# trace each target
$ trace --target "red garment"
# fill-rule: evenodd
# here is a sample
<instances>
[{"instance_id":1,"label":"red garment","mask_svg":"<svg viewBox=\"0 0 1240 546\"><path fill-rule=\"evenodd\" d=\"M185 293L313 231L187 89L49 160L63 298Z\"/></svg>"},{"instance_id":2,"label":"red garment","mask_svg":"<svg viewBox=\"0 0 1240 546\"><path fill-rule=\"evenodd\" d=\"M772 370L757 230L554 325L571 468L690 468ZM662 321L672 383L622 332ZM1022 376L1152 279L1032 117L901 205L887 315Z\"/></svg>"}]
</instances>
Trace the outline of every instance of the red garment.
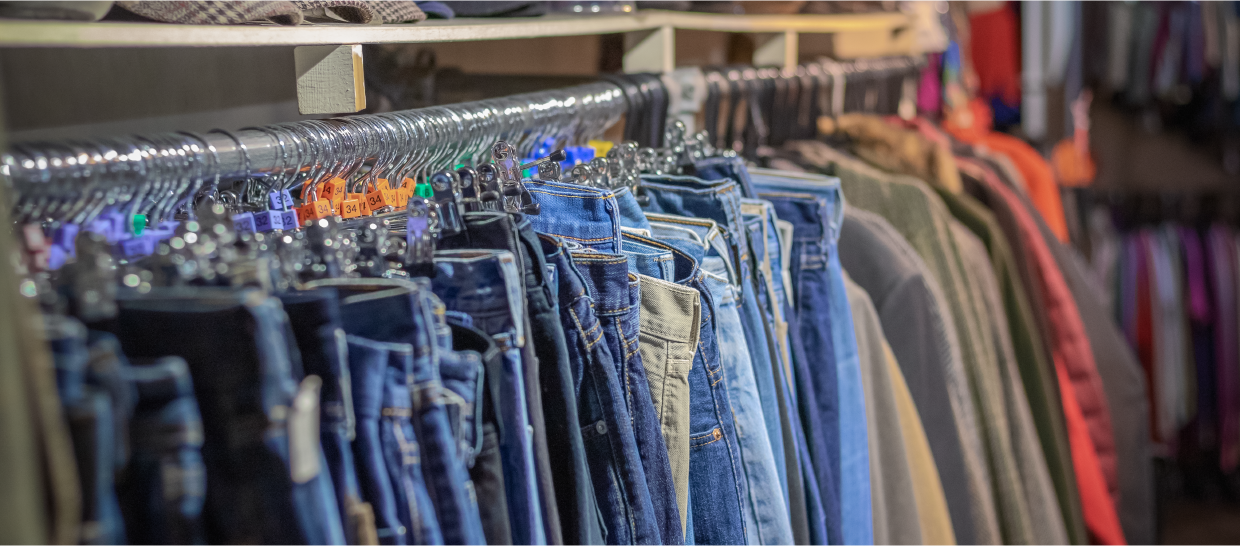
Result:
<instances>
[{"instance_id":1,"label":"red garment","mask_svg":"<svg viewBox=\"0 0 1240 546\"><path fill-rule=\"evenodd\" d=\"M1061 396L1085 523L1093 542L1103 544L1124 544L1125 540L1117 516L1118 481L1115 449L1106 397L1086 332L1074 299L1034 218L1017 194L984 165L962 158L958 162L979 167L986 173L982 180L992 192L998 195L1012 212L1021 236L1012 241L1014 250L1025 253L1034 279L1033 300L1042 304L1054 364L1060 380Z\"/></svg>"},{"instance_id":2,"label":"red garment","mask_svg":"<svg viewBox=\"0 0 1240 546\"><path fill-rule=\"evenodd\" d=\"M1147 393L1149 401L1151 438L1157 443L1161 442L1161 436L1157 426L1159 415L1158 391L1161 386L1156 369L1155 356L1155 342L1153 328L1151 272L1151 263L1152 242L1149 230L1143 229L1136 235L1137 244L1136 261L1137 265L1136 280L1135 348L1146 377Z\"/></svg>"},{"instance_id":3,"label":"red garment","mask_svg":"<svg viewBox=\"0 0 1240 546\"><path fill-rule=\"evenodd\" d=\"M979 94L984 97L999 96L1007 105L1018 105L1021 100L1021 59L1020 32L1012 3L1005 3L995 10L969 14L971 36L970 51L979 85Z\"/></svg>"}]
</instances>

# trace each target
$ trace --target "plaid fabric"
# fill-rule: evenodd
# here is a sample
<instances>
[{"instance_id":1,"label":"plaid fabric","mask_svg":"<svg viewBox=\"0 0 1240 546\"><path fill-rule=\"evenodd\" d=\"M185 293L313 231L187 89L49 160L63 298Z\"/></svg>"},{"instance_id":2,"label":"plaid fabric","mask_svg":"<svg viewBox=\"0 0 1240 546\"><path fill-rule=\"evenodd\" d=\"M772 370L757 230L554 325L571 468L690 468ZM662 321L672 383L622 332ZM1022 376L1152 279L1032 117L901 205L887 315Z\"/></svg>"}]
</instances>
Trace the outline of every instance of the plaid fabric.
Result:
<instances>
[{"instance_id":1,"label":"plaid fabric","mask_svg":"<svg viewBox=\"0 0 1240 546\"><path fill-rule=\"evenodd\" d=\"M386 0L369 2L358 0L306 0L290 1L282 0L228 1L209 0L205 1L149 1L121 0L117 5L135 14L161 22L184 24L226 25L266 20L283 25L298 25L305 21L306 17L329 19L361 24L419 22L427 17L412 0Z\"/></svg>"},{"instance_id":2,"label":"plaid fabric","mask_svg":"<svg viewBox=\"0 0 1240 546\"><path fill-rule=\"evenodd\" d=\"M204 1L143 1L123 0L116 2L118 6L138 15L161 22L183 24L196 24L219 25L236 24L267 19L280 24L293 25L300 24L302 20L300 9L291 2L280 0L266 0L238 2L210 0Z\"/></svg>"}]
</instances>

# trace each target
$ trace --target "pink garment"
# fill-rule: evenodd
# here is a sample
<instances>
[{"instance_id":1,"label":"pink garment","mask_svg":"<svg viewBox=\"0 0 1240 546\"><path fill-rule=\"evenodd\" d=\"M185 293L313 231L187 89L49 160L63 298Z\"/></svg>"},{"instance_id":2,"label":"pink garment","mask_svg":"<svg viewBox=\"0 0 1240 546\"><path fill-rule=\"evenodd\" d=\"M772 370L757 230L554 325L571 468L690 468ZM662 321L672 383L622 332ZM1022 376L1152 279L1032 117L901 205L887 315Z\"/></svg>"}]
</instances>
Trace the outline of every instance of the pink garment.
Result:
<instances>
[{"instance_id":1,"label":"pink garment","mask_svg":"<svg viewBox=\"0 0 1240 546\"><path fill-rule=\"evenodd\" d=\"M1215 346L1215 363L1220 455L1220 467L1225 473L1235 470L1240 462L1240 382L1240 348L1238 341L1236 283L1234 235L1228 227L1218 224L1211 227L1207 235L1215 290L1216 315L1214 340Z\"/></svg>"}]
</instances>

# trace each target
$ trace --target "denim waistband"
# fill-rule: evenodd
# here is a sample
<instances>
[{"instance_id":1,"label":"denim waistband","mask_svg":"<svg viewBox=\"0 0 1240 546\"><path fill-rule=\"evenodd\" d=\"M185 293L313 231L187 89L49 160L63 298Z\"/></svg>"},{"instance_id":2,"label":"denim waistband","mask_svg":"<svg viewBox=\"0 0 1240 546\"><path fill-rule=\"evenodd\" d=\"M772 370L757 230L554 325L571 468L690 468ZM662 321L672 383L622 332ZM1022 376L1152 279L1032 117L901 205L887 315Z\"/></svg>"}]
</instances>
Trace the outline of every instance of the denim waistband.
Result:
<instances>
[{"instance_id":1,"label":"denim waistband","mask_svg":"<svg viewBox=\"0 0 1240 546\"><path fill-rule=\"evenodd\" d=\"M623 315L629 312L632 308L629 291L630 276L627 258L621 255L592 252L572 252L570 256L577 269L584 278L586 287L594 303L596 316Z\"/></svg>"},{"instance_id":2,"label":"denim waistband","mask_svg":"<svg viewBox=\"0 0 1240 546\"><path fill-rule=\"evenodd\" d=\"M722 261L726 270L725 274L733 284L739 283L740 275L739 263L734 260L735 254L731 249L731 243L727 241L723 231L716 222L707 219L661 214L651 214L652 232L656 239L667 241L669 239L680 239L699 247L692 250L692 256L698 263L699 270L706 270L709 258L717 258ZM692 237L685 237L685 231L693 233Z\"/></svg>"},{"instance_id":3,"label":"denim waistband","mask_svg":"<svg viewBox=\"0 0 1240 546\"><path fill-rule=\"evenodd\" d=\"M346 333L379 342L407 343L412 346L415 359L431 358L435 353L429 303L425 298L430 295L415 280L370 278L350 279L323 279L306 283L307 288L332 287L336 289L340 304L341 324Z\"/></svg>"},{"instance_id":4,"label":"denim waistband","mask_svg":"<svg viewBox=\"0 0 1240 546\"><path fill-rule=\"evenodd\" d=\"M700 332L701 310L699 292L695 288L659 279L644 277L640 279L642 335L653 335L666 340L683 343L696 347Z\"/></svg>"},{"instance_id":5,"label":"denim waistband","mask_svg":"<svg viewBox=\"0 0 1240 546\"><path fill-rule=\"evenodd\" d=\"M639 236L626 232L622 236L622 242L623 254L628 257L631 271L638 274L669 281L674 277L674 259L670 250L647 244L635 238Z\"/></svg>"},{"instance_id":6,"label":"denim waistband","mask_svg":"<svg viewBox=\"0 0 1240 546\"><path fill-rule=\"evenodd\" d=\"M696 276L699 268L698 260L688 253L678 247L659 240L655 238L626 233L626 240L640 244L646 247L663 251L670 254L672 270L670 278L663 279L668 281L683 285Z\"/></svg>"},{"instance_id":7,"label":"denim waistband","mask_svg":"<svg viewBox=\"0 0 1240 546\"><path fill-rule=\"evenodd\" d=\"M435 252L436 277L432 283L433 290L451 310L468 314L492 336L512 333L513 337L509 342L515 347L524 347L526 338L525 325L525 295L522 289L516 259L512 252L500 250L450 250Z\"/></svg>"},{"instance_id":8,"label":"denim waistband","mask_svg":"<svg viewBox=\"0 0 1240 546\"><path fill-rule=\"evenodd\" d=\"M527 184L527 188L542 208L542 213L529 219L537 231L552 234L602 252L611 253L620 253L620 210L615 196L611 191L572 184L532 181Z\"/></svg>"},{"instance_id":9,"label":"denim waistband","mask_svg":"<svg viewBox=\"0 0 1240 546\"><path fill-rule=\"evenodd\" d=\"M767 169L754 169L751 173L759 196L765 199L767 195L778 194L811 194L823 200L824 208L819 211L823 216L822 221L824 232L832 241L838 241L840 227L842 226L845 204L839 178L814 174L792 173ZM792 221L779 211L780 219Z\"/></svg>"},{"instance_id":10,"label":"denim waistband","mask_svg":"<svg viewBox=\"0 0 1240 546\"><path fill-rule=\"evenodd\" d=\"M649 224L636 198L628 187L621 187L613 191L617 203L621 227L649 230Z\"/></svg>"},{"instance_id":11,"label":"denim waistband","mask_svg":"<svg viewBox=\"0 0 1240 546\"><path fill-rule=\"evenodd\" d=\"M745 165L743 158L736 156L715 156L694 161L694 166L698 177L709 179L727 178L738 183L742 193L746 197L752 197L756 196L748 168Z\"/></svg>"},{"instance_id":12,"label":"denim waistband","mask_svg":"<svg viewBox=\"0 0 1240 546\"><path fill-rule=\"evenodd\" d=\"M306 375L319 375L323 380L320 409L324 425L328 427L337 427L351 440L354 436L355 419L353 414L350 373L347 364L347 349L345 345L345 334L341 326L338 293L332 287L281 294L280 298L290 321L301 355L303 369Z\"/></svg>"},{"instance_id":13,"label":"denim waistband","mask_svg":"<svg viewBox=\"0 0 1240 546\"><path fill-rule=\"evenodd\" d=\"M714 220L725 230L731 230L741 223L740 201L742 197L738 183L725 179L710 181L688 176L650 175L642 175L642 184L651 201L646 210L673 214L677 214Z\"/></svg>"}]
</instances>

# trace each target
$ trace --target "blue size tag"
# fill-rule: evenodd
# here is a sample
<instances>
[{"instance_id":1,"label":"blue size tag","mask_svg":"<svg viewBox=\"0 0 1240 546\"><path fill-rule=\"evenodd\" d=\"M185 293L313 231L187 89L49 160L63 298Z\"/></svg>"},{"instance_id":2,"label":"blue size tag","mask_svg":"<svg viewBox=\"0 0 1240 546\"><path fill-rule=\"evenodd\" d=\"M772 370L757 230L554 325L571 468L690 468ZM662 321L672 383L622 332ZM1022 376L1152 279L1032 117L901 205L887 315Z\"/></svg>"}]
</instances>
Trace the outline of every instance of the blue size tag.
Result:
<instances>
[{"instance_id":1,"label":"blue size tag","mask_svg":"<svg viewBox=\"0 0 1240 546\"><path fill-rule=\"evenodd\" d=\"M283 219L279 212L270 210L254 213L254 223L257 231L266 232L271 231L278 228L282 228L283 224Z\"/></svg>"},{"instance_id":2,"label":"blue size tag","mask_svg":"<svg viewBox=\"0 0 1240 546\"><path fill-rule=\"evenodd\" d=\"M289 209L294 207L294 201L289 190L284 190L277 192L271 192L269 195L272 210L282 210Z\"/></svg>"},{"instance_id":3,"label":"blue size tag","mask_svg":"<svg viewBox=\"0 0 1240 546\"><path fill-rule=\"evenodd\" d=\"M80 225L69 223L58 227L53 234L53 243L64 248L72 253L75 246L76 237L80 231Z\"/></svg>"},{"instance_id":4,"label":"blue size tag","mask_svg":"<svg viewBox=\"0 0 1240 546\"><path fill-rule=\"evenodd\" d=\"M232 218L234 223L234 229L238 232L255 232L256 230L255 221L253 213L246 212L234 215Z\"/></svg>"},{"instance_id":5,"label":"blue size tag","mask_svg":"<svg viewBox=\"0 0 1240 546\"><path fill-rule=\"evenodd\" d=\"M282 221L282 229L289 230L297 229L299 226L297 210L286 210L280 214Z\"/></svg>"},{"instance_id":6,"label":"blue size tag","mask_svg":"<svg viewBox=\"0 0 1240 546\"><path fill-rule=\"evenodd\" d=\"M122 253L127 257L131 258L145 256L154 253L157 239L144 235L125 240L120 243Z\"/></svg>"}]
</instances>

